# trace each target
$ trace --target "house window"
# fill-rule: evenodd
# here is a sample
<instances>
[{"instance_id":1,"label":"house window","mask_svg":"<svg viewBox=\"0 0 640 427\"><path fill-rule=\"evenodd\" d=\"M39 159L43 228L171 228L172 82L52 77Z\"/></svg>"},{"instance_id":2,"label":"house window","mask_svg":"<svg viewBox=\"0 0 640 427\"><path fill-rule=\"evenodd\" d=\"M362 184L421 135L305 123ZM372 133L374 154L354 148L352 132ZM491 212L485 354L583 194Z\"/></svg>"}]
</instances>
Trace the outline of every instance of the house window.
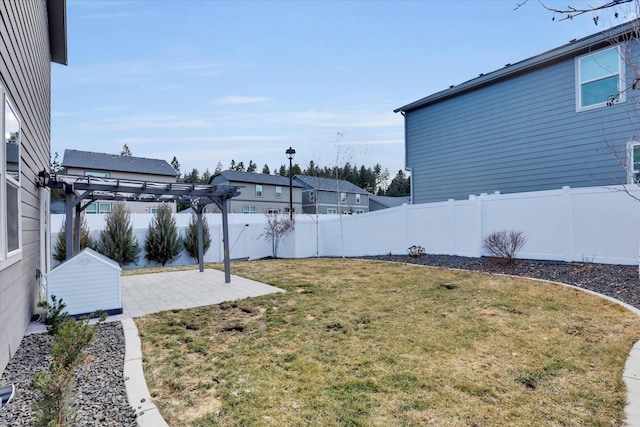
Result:
<instances>
[{"instance_id":1,"label":"house window","mask_svg":"<svg viewBox=\"0 0 640 427\"><path fill-rule=\"evenodd\" d=\"M112 204L107 202L100 202L98 203L92 203L87 206L84 211L85 213L89 214L93 214L102 213L100 214L110 213L112 209Z\"/></svg>"},{"instance_id":2,"label":"house window","mask_svg":"<svg viewBox=\"0 0 640 427\"><path fill-rule=\"evenodd\" d=\"M359 194L355 194L355 202L356 204L360 204L361 202L361 195Z\"/></svg>"},{"instance_id":3,"label":"house window","mask_svg":"<svg viewBox=\"0 0 640 427\"><path fill-rule=\"evenodd\" d=\"M280 213L280 209L268 209L267 212L269 214L278 214Z\"/></svg>"},{"instance_id":4,"label":"house window","mask_svg":"<svg viewBox=\"0 0 640 427\"><path fill-rule=\"evenodd\" d=\"M640 183L640 141L633 141L628 143L627 148L627 157L628 161L627 176L627 183L632 184L636 184Z\"/></svg>"},{"instance_id":5,"label":"house window","mask_svg":"<svg viewBox=\"0 0 640 427\"><path fill-rule=\"evenodd\" d=\"M275 189L275 197L278 198L282 198L282 187L280 186L276 186Z\"/></svg>"},{"instance_id":6,"label":"house window","mask_svg":"<svg viewBox=\"0 0 640 427\"><path fill-rule=\"evenodd\" d=\"M85 170L84 175L90 177L109 178L110 176L109 172L88 171L87 170L86 172Z\"/></svg>"},{"instance_id":7,"label":"house window","mask_svg":"<svg viewBox=\"0 0 640 427\"><path fill-rule=\"evenodd\" d=\"M340 194L340 201L341 203L345 203L347 198L347 197L346 193L342 192Z\"/></svg>"},{"instance_id":8,"label":"house window","mask_svg":"<svg viewBox=\"0 0 640 427\"><path fill-rule=\"evenodd\" d=\"M0 156L0 201L0 260L12 257L20 252L21 246L21 233L22 227L21 212L21 127L17 115L0 88L0 99L4 110L1 123L4 139L4 148Z\"/></svg>"},{"instance_id":9,"label":"house window","mask_svg":"<svg viewBox=\"0 0 640 427\"><path fill-rule=\"evenodd\" d=\"M333 208L328 208L327 210L327 214L337 214L337 209Z\"/></svg>"},{"instance_id":10,"label":"house window","mask_svg":"<svg viewBox=\"0 0 640 427\"><path fill-rule=\"evenodd\" d=\"M309 201L310 203L314 203L315 201L315 194L314 190L310 190L312 191L309 191Z\"/></svg>"},{"instance_id":11,"label":"house window","mask_svg":"<svg viewBox=\"0 0 640 427\"><path fill-rule=\"evenodd\" d=\"M356 209L355 212L355 214L364 214L365 211L362 209Z\"/></svg>"},{"instance_id":12,"label":"house window","mask_svg":"<svg viewBox=\"0 0 640 427\"><path fill-rule=\"evenodd\" d=\"M255 196L261 198L263 193L263 186L260 184L256 184Z\"/></svg>"},{"instance_id":13,"label":"house window","mask_svg":"<svg viewBox=\"0 0 640 427\"><path fill-rule=\"evenodd\" d=\"M243 205L243 213L246 214L254 214L258 211L256 211L256 206L248 205Z\"/></svg>"},{"instance_id":14,"label":"house window","mask_svg":"<svg viewBox=\"0 0 640 427\"><path fill-rule=\"evenodd\" d=\"M151 207L149 210L150 213L153 214L157 214L158 212L158 208L156 207Z\"/></svg>"},{"instance_id":15,"label":"house window","mask_svg":"<svg viewBox=\"0 0 640 427\"><path fill-rule=\"evenodd\" d=\"M623 92L624 76L624 64L617 46L576 58L576 83L577 111L587 110L607 105L610 102L625 102L625 93Z\"/></svg>"}]
</instances>

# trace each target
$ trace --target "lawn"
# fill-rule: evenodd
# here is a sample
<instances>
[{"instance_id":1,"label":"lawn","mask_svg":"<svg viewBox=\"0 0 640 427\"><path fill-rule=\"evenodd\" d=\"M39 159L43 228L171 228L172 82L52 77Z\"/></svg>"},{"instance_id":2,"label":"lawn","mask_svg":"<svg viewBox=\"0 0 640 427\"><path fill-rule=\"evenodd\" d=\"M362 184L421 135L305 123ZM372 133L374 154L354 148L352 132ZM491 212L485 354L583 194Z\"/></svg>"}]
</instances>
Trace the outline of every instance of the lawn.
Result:
<instances>
[{"instance_id":1,"label":"lawn","mask_svg":"<svg viewBox=\"0 0 640 427\"><path fill-rule=\"evenodd\" d=\"M332 259L276 260L234 263L232 273L284 288L287 292L213 306L159 313L135 319L142 338L145 376L155 402L170 426L322 425L401 426L419 425L460 426L623 425L626 395L622 372L632 344L640 338L640 319L636 315L601 298L557 285L485 274L367 261Z\"/></svg>"}]
</instances>

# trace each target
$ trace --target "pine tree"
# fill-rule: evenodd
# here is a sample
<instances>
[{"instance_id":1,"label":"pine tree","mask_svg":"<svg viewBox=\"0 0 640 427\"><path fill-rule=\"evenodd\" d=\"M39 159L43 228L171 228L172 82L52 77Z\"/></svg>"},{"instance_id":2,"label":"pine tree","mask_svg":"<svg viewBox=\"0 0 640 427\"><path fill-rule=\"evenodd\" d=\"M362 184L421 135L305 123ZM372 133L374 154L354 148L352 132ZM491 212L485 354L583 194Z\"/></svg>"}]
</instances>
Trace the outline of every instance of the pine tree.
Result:
<instances>
[{"instance_id":1,"label":"pine tree","mask_svg":"<svg viewBox=\"0 0 640 427\"><path fill-rule=\"evenodd\" d=\"M249 164L246 170L247 172L254 173L257 169L257 165L251 160L250 159Z\"/></svg>"},{"instance_id":2,"label":"pine tree","mask_svg":"<svg viewBox=\"0 0 640 427\"><path fill-rule=\"evenodd\" d=\"M219 160L214 171L214 175L220 174L222 172L223 166L221 162Z\"/></svg>"},{"instance_id":3,"label":"pine tree","mask_svg":"<svg viewBox=\"0 0 640 427\"><path fill-rule=\"evenodd\" d=\"M122 266L137 261L139 257L140 249L139 243L133 233L133 228L130 221L130 212L122 203L114 204L112 211L106 215L106 220L105 227L100 233L100 242L98 246L98 251L102 254L116 261Z\"/></svg>"},{"instance_id":4,"label":"pine tree","mask_svg":"<svg viewBox=\"0 0 640 427\"><path fill-rule=\"evenodd\" d=\"M123 148L120 154L122 156L132 156L131 150L130 149L126 143L123 146Z\"/></svg>"},{"instance_id":5,"label":"pine tree","mask_svg":"<svg viewBox=\"0 0 640 427\"><path fill-rule=\"evenodd\" d=\"M58 234L54 250L54 259L60 262L66 261L66 229L65 223L64 221ZM97 244L90 235L90 231L86 219L84 215L82 215L80 225L80 250L87 248L96 249ZM71 222L74 223L75 219ZM73 224L71 228L74 228Z\"/></svg>"},{"instance_id":6,"label":"pine tree","mask_svg":"<svg viewBox=\"0 0 640 427\"><path fill-rule=\"evenodd\" d=\"M198 259L198 236L197 217L195 213L193 213L186 231L184 242L184 247L188 254L197 261ZM202 221L203 233L203 257L211 246L211 237L206 216L203 215Z\"/></svg>"},{"instance_id":7,"label":"pine tree","mask_svg":"<svg viewBox=\"0 0 640 427\"><path fill-rule=\"evenodd\" d=\"M176 157L174 156L171 162L171 165L178 175L180 175L180 164Z\"/></svg>"},{"instance_id":8,"label":"pine tree","mask_svg":"<svg viewBox=\"0 0 640 427\"><path fill-rule=\"evenodd\" d=\"M144 247L146 252L145 257L148 261L156 261L165 266L167 262L173 261L178 255L182 249L182 240L179 235L175 218L173 218L170 205L166 204L160 204L156 215L149 226L147 236Z\"/></svg>"},{"instance_id":9,"label":"pine tree","mask_svg":"<svg viewBox=\"0 0 640 427\"><path fill-rule=\"evenodd\" d=\"M262 174L266 174L269 175L271 173L269 168L267 164L266 163L263 167L262 172Z\"/></svg>"}]
</instances>

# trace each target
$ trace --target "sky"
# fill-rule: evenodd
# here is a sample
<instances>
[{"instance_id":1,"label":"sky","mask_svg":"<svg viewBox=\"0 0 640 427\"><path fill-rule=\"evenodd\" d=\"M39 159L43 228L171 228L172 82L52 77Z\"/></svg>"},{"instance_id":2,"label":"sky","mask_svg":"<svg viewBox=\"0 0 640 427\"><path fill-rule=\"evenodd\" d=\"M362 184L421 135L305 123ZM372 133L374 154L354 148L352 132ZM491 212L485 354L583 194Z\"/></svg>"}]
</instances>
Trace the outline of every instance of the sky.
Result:
<instances>
[{"instance_id":1,"label":"sky","mask_svg":"<svg viewBox=\"0 0 640 427\"><path fill-rule=\"evenodd\" d=\"M565 44L572 39L584 37L625 21L629 10L621 10L618 20L603 12L597 27L591 14L566 21L552 20L553 14L533 0L514 10L522 0L420 1L332 1L94 0L67 0L68 66L52 64L52 108L51 151L62 159L65 148L119 154L126 143L134 156L180 161L182 175L194 169L213 172L219 161L226 170L231 161L257 164L259 172L266 163L272 171L289 162L285 153L290 146L296 150L294 161L304 168L312 161L325 167L349 161L352 165L372 167L378 162L394 176L404 165L404 118L392 110L449 87ZM549 0L544 4L557 7L586 5L584 0ZM600 0L587 2L592 5L603 4Z\"/></svg>"}]
</instances>

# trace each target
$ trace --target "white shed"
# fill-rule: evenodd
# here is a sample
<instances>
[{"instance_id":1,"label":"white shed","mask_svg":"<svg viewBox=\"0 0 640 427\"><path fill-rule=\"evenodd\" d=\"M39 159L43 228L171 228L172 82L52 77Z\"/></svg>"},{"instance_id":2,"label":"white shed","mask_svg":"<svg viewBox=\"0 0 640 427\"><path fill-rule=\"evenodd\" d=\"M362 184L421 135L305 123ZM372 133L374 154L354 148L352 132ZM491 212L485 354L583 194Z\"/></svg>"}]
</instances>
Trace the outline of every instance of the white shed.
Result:
<instances>
[{"instance_id":1,"label":"white shed","mask_svg":"<svg viewBox=\"0 0 640 427\"><path fill-rule=\"evenodd\" d=\"M55 295L58 299L62 299L66 306L65 310L72 316L89 314L99 310L108 314L122 314L121 287L120 279L121 269L118 263L91 249L86 248L54 269L46 275L47 283L47 301L51 303L51 296Z\"/></svg>"}]
</instances>

